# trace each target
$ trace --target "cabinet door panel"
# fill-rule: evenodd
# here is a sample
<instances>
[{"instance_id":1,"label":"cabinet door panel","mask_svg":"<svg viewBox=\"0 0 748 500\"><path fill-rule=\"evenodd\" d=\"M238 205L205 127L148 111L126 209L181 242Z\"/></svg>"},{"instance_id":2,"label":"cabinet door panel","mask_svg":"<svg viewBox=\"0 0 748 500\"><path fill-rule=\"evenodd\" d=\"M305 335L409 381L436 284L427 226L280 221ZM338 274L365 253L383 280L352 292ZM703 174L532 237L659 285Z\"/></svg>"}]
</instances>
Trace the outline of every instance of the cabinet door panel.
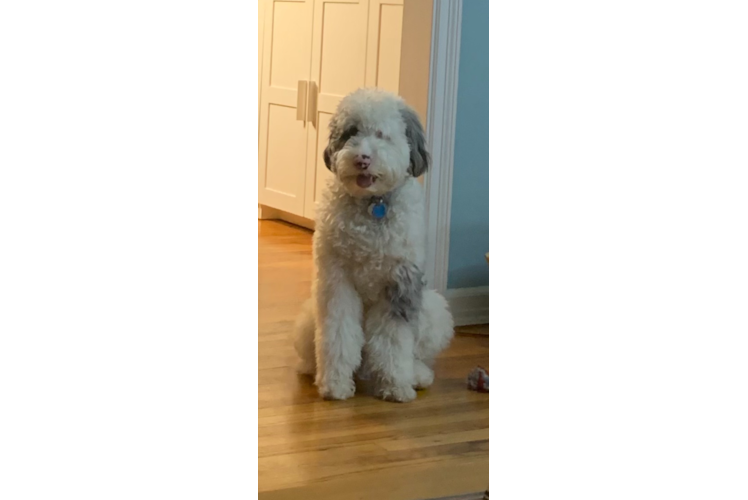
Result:
<instances>
[{"instance_id":1,"label":"cabinet door panel","mask_svg":"<svg viewBox=\"0 0 748 500\"><path fill-rule=\"evenodd\" d=\"M313 0L264 0L263 10L264 14L260 105L259 156L259 203L299 215L303 215L304 207L308 123L298 119L298 81L308 81L311 56L311 37L314 6Z\"/></svg>"},{"instance_id":2,"label":"cabinet door panel","mask_svg":"<svg viewBox=\"0 0 748 500\"><path fill-rule=\"evenodd\" d=\"M400 65L403 13L403 0L370 0L367 49L366 85L381 88L396 93L399 89Z\"/></svg>"}]
</instances>

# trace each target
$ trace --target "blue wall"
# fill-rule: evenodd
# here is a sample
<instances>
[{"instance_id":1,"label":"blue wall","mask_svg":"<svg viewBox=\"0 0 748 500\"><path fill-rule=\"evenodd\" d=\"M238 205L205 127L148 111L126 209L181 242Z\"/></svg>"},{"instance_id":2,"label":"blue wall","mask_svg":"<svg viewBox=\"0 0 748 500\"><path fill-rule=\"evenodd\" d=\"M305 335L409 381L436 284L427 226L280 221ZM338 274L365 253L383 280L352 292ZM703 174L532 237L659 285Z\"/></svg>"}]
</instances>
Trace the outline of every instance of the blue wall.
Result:
<instances>
[{"instance_id":1,"label":"blue wall","mask_svg":"<svg viewBox=\"0 0 748 500\"><path fill-rule=\"evenodd\" d=\"M488 285L488 267L484 255L489 249L489 83L489 0L467 0L463 2L457 106L454 172L451 210L448 288L462 288Z\"/></svg>"}]
</instances>

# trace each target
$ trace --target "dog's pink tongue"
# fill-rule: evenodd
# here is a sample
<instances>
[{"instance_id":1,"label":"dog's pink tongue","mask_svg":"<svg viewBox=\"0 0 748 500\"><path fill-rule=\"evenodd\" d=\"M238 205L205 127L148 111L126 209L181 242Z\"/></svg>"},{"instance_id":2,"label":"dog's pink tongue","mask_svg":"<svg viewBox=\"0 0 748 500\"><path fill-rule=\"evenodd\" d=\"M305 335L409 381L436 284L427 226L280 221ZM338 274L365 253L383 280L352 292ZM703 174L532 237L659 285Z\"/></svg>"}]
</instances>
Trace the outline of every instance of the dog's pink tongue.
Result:
<instances>
[{"instance_id":1,"label":"dog's pink tongue","mask_svg":"<svg viewBox=\"0 0 748 500\"><path fill-rule=\"evenodd\" d=\"M366 188L370 187L373 182L373 178L371 175L363 174L359 174L356 179L357 185L362 188Z\"/></svg>"}]
</instances>

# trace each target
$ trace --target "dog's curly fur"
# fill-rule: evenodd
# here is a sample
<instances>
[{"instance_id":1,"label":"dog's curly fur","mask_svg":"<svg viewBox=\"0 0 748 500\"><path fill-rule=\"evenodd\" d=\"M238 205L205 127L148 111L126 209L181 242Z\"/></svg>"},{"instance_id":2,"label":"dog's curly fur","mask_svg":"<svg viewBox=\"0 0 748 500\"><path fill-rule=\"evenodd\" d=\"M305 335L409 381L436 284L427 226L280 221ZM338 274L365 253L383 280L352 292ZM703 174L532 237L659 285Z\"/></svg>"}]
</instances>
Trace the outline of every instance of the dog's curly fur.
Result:
<instances>
[{"instance_id":1,"label":"dog's curly fur","mask_svg":"<svg viewBox=\"0 0 748 500\"><path fill-rule=\"evenodd\" d=\"M304 306L295 327L295 347L301 359L300 372L314 374L320 394L327 399L347 399L355 394L355 376L373 380L376 395L387 400L405 402L416 398L416 389L425 388L433 382L433 362L436 355L448 345L453 335L453 321L445 299L436 292L425 288L422 271L425 259L425 225L422 189L416 178L426 171L430 162L422 126L415 112L398 96L376 89L360 89L343 99L331 121L329 143L324 152L325 163L334 174L318 206L313 249L317 275L313 285L313 297ZM382 220L371 216L369 206L375 197L381 197L388 208ZM367 166L360 162L362 158L370 159Z\"/></svg>"}]
</instances>

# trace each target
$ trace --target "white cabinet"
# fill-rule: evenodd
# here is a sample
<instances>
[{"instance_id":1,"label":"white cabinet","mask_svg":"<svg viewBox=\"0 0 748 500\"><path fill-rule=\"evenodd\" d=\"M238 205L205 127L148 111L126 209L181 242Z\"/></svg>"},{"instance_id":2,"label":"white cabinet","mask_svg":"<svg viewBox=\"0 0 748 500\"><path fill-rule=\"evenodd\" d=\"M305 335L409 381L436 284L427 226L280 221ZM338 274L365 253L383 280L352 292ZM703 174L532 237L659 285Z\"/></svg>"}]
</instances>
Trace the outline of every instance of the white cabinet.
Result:
<instances>
[{"instance_id":1,"label":"white cabinet","mask_svg":"<svg viewBox=\"0 0 748 500\"><path fill-rule=\"evenodd\" d=\"M342 97L362 86L377 86L397 93L399 82L403 0L263 0L261 26L263 36L260 75L259 180L259 203L263 205L309 219L313 219L316 202L330 173L325 166L322 155L328 139L329 120Z\"/></svg>"}]
</instances>

